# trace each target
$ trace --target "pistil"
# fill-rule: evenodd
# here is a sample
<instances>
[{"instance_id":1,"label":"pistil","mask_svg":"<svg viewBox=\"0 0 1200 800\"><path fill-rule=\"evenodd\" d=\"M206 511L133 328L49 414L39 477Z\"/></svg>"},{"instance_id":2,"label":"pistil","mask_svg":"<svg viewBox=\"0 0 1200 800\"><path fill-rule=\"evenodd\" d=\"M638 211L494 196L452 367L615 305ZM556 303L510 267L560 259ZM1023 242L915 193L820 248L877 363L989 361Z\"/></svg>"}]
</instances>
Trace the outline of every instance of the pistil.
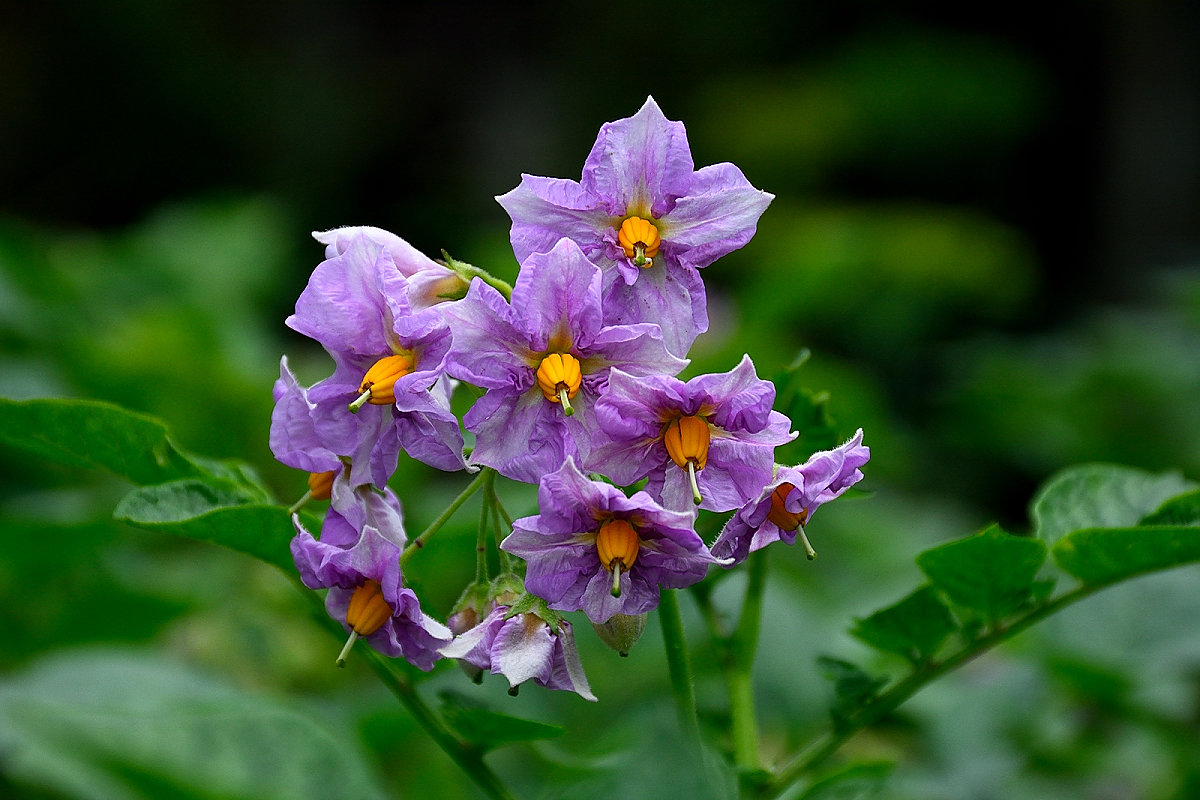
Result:
<instances>
[{"instance_id":1,"label":"pistil","mask_svg":"<svg viewBox=\"0 0 1200 800\"><path fill-rule=\"evenodd\" d=\"M602 524L598 532L596 540L597 550L602 566L612 572L612 584L611 593L613 597L620 597L620 575L622 570L628 572L637 558L640 546L640 540L635 530L628 521L620 519L611 519Z\"/></svg>"},{"instance_id":2,"label":"pistil","mask_svg":"<svg viewBox=\"0 0 1200 800\"><path fill-rule=\"evenodd\" d=\"M415 360L412 353L405 352L381 358L366 372L358 390L360 395L349 404L349 410L355 414L367 403L375 405L389 405L395 403L394 386L398 379L413 372L415 368Z\"/></svg>"},{"instance_id":3,"label":"pistil","mask_svg":"<svg viewBox=\"0 0 1200 800\"><path fill-rule=\"evenodd\" d=\"M697 473L705 468L711 436L707 421L702 417L693 415L679 418L671 421L664 430L663 440L669 456L678 467L687 470L694 503L698 506L703 500L697 481Z\"/></svg>"},{"instance_id":4,"label":"pistil","mask_svg":"<svg viewBox=\"0 0 1200 800\"><path fill-rule=\"evenodd\" d=\"M649 269L653 264L653 257L658 253L661 242L657 227L649 221L637 216L631 216L623 221L618 231L618 240L627 258L630 258L635 266Z\"/></svg>"},{"instance_id":5,"label":"pistil","mask_svg":"<svg viewBox=\"0 0 1200 800\"><path fill-rule=\"evenodd\" d=\"M581 387L582 377L580 363L576 357L568 353L551 353L542 359L536 374L537 383L547 400L562 404L564 416L571 416L574 412L569 400L574 398Z\"/></svg>"}]
</instances>

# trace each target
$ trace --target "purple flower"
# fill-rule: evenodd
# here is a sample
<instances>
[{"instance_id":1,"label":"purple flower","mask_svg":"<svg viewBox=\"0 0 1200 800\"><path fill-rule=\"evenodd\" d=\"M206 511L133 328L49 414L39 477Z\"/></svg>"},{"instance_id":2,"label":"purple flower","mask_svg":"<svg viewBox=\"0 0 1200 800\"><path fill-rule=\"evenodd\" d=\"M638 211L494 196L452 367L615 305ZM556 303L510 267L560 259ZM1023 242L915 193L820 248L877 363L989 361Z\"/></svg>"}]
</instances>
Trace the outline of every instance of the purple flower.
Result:
<instances>
[{"instance_id":1,"label":"purple flower","mask_svg":"<svg viewBox=\"0 0 1200 800\"><path fill-rule=\"evenodd\" d=\"M670 352L684 356L696 336L708 328L704 287L697 270L746 244L755 233L757 221L774 196L754 188L735 165L724 163L695 170L683 123L668 121L651 97L635 116L603 125L584 165L581 181L522 175L521 185L497 199L513 220L510 237L518 262L532 253L548 251L562 236L576 241L588 258L604 269L605 322L613 323L653 322L659 324Z\"/></svg>"},{"instance_id":2,"label":"purple flower","mask_svg":"<svg viewBox=\"0 0 1200 800\"><path fill-rule=\"evenodd\" d=\"M608 390L596 406L596 418L608 441L595 447L586 468L608 475L618 484L627 485L649 476L645 490L669 509L686 509L694 503L707 510L731 511L756 494L772 475L774 447L793 439L788 418L770 409L775 399L774 384L758 379L750 357L746 356L731 372L698 376L686 383L666 375L636 379L615 369L610 376Z\"/></svg>"},{"instance_id":3,"label":"purple flower","mask_svg":"<svg viewBox=\"0 0 1200 800\"><path fill-rule=\"evenodd\" d=\"M441 650L442 656L459 659L478 669L504 675L509 681L511 694L516 694L517 687L526 680L533 679L540 685L550 689L573 691L588 701L597 701L590 689L576 648L570 623L559 618L556 631L537 614L532 612L521 613L511 611L509 606L498 605L476 625L458 636Z\"/></svg>"},{"instance_id":4,"label":"purple flower","mask_svg":"<svg viewBox=\"0 0 1200 800\"><path fill-rule=\"evenodd\" d=\"M446 307L445 316L453 332L453 345L446 359L447 373L487 391L464 416L465 425L476 437L471 462L493 467L508 478L531 483L559 468L567 457L583 458L590 450L594 432L593 405L606 386L610 368L618 367L634 375L678 372L687 363L667 353L657 325L604 325L601 313L600 270L585 258L576 243L563 239L547 253L531 255L520 270L509 304L495 288L476 279L464 299Z\"/></svg>"},{"instance_id":5,"label":"purple flower","mask_svg":"<svg viewBox=\"0 0 1200 800\"><path fill-rule=\"evenodd\" d=\"M772 481L754 498L741 507L725 527L711 549L714 556L733 560L731 565L742 562L749 554L775 541L793 544L799 535L810 559L816 556L805 535L804 528L820 505L839 496L864 477L860 469L870 459L870 449L862 445L863 430L859 429L851 439L835 449L815 453L801 466L780 468Z\"/></svg>"},{"instance_id":6,"label":"purple flower","mask_svg":"<svg viewBox=\"0 0 1200 800\"><path fill-rule=\"evenodd\" d=\"M715 561L693 528L693 513L665 510L643 491L628 497L615 486L587 479L570 459L556 472L544 476L538 490L540 515L518 519L500 548L527 561L525 590L546 600L550 608L563 611L583 610L592 622L603 623L616 614L637 615L655 608L659 601L660 587L681 588L700 581Z\"/></svg>"},{"instance_id":7,"label":"purple flower","mask_svg":"<svg viewBox=\"0 0 1200 800\"><path fill-rule=\"evenodd\" d=\"M281 463L313 473L321 473L342 469L342 463L337 454L327 447L318 434L314 414L316 406L309 398L307 389L298 382L288 365L287 356L281 358L280 377L272 387L275 404L272 415L269 441L272 452Z\"/></svg>"},{"instance_id":8,"label":"purple flower","mask_svg":"<svg viewBox=\"0 0 1200 800\"><path fill-rule=\"evenodd\" d=\"M353 249L374 250L378 257L388 261L407 279L408 300L414 310L420 310L448 300L461 297L467 289L467 282L449 268L430 259L399 237L383 229L367 226L349 226L312 233L315 240L326 245L326 259L335 259Z\"/></svg>"},{"instance_id":9,"label":"purple flower","mask_svg":"<svg viewBox=\"0 0 1200 800\"><path fill-rule=\"evenodd\" d=\"M438 650L452 638L449 629L422 613L417 596L402 585L399 558L406 539L399 502L389 489L381 495L368 487L351 488L345 481L336 481L333 500L317 541L302 525L297 514L292 516L297 532L290 549L303 583L311 589L329 588L325 605L331 617L342 622L351 634L347 649L359 635L364 636L374 649L386 655L401 657L428 672L439 657Z\"/></svg>"},{"instance_id":10,"label":"purple flower","mask_svg":"<svg viewBox=\"0 0 1200 800\"><path fill-rule=\"evenodd\" d=\"M457 419L449 410L449 384L441 365L450 345L450 332L437 308L414 313L409 301L408 281L397 267L391 252L358 228L354 234L335 239L328 249L337 253L316 268L286 324L321 343L334 359L335 373L307 391L308 412L324 450L352 459L351 482L356 485L369 482L382 487L394 471L400 449L432 466L447 470L463 469L462 438ZM293 397L284 416L303 410ZM351 405L362 408L353 414Z\"/></svg>"}]
</instances>

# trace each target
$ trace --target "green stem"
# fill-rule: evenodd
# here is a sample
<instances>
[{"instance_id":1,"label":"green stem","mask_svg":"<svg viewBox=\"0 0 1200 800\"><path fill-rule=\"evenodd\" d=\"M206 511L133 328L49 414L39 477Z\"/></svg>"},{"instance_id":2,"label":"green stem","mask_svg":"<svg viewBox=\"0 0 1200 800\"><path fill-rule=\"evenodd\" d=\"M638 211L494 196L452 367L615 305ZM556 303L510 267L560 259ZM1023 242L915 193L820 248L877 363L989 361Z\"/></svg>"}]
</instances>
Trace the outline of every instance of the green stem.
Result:
<instances>
[{"instance_id":1,"label":"green stem","mask_svg":"<svg viewBox=\"0 0 1200 800\"><path fill-rule=\"evenodd\" d=\"M434 741L471 779L486 795L494 800L515 800L513 795L484 761L480 750L461 740L444 724L440 718L422 699L411 682L397 670L393 664L373 650L365 650L371 667L418 723Z\"/></svg>"},{"instance_id":2,"label":"green stem","mask_svg":"<svg viewBox=\"0 0 1200 800\"><path fill-rule=\"evenodd\" d=\"M835 753L857 733L893 711L931 682L960 667L1050 615L1096 592L1104 586L1085 585L1068 592L1049 602L1035 608L1005 627L997 627L984 636L969 643L940 662L930 662L917 668L914 672L848 716L838 728L824 734L791 761L778 770L774 778L762 786L760 794L764 797L774 797L783 793L788 787Z\"/></svg>"},{"instance_id":3,"label":"green stem","mask_svg":"<svg viewBox=\"0 0 1200 800\"><path fill-rule=\"evenodd\" d=\"M663 636L672 691L681 728L690 745L699 753L700 737L693 683L676 591L663 588L658 611Z\"/></svg>"},{"instance_id":4,"label":"green stem","mask_svg":"<svg viewBox=\"0 0 1200 800\"><path fill-rule=\"evenodd\" d=\"M492 800L515 800L514 796L483 760L483 751L469 743L459 739L433 710L422 699L410 679L402 673L393 660L388 659L369 647L360 645L357 652L365 659L380 679L397 698L435 743ZM340 641L346 635L343 627L328 616L320 595L304 586L297 576L292 582L309 600L314 618Z\"/></svg>"},{"instance_id":5,"label":"green stem","mask_svg":"<svg viewBox=\"0 0 1200 800\"><path fill-rule=\"evenodd\" d=\"M437 532L450 518L474 493L480 489L493 471L485 467L480 473L449 505L424 531L405 548L400 557L400 564L403 568L413 553L422 548L430 536Z\"/></svg>"},{"instance_id":6,"label":"green stem","mask_svg":"<svg viewBox=\"0 0 1200 800\"><path fill-rule=\"evenodd\" d=\"M736 766L745 771L758 770L761 766L754 699L752 670L757 648L766 577L767 560L763 552L755 552L748 558L749 571L745 597L738 625L730 640L730 660L725 671L731 706L732 742Z\"/></svg>"},{"instance_id":7,"label":"green stem","mask_svg":"<svg viewBox=\"0 0 1200 800\"><path fill-rule=\"evenodd\" d=\"M496 531L495 532L497 544L499 546L512 530L513 519L507 512L500 500L493 481L488 487L489 493L495 516ZM513 566L508 553L498 547L499 562L502 572L514 572Z\"/></svg>"},{"instance_id":8,"label":"green stem","mask_svg":"<svg viewBox=\"0 0 1200 800\"><path fill-rule=\"evenodd\" d=\"M475 581L477 585L487 581L488 573L487 555L488 551L488 542L490 537L491 511L486 490L486 486L492 482L489 478L485 483L485 489L481 504L481 511L477 534L476 551L476 572Z\"/></svg>"}]
</instances>

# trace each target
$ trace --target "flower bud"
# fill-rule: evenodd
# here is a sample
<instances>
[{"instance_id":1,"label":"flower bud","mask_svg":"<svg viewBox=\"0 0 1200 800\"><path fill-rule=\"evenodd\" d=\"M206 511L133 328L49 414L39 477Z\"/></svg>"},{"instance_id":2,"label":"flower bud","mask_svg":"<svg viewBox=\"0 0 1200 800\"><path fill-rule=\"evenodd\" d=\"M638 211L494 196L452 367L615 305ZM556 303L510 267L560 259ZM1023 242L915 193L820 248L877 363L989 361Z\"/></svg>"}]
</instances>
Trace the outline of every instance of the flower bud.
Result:
<instances>
[{"instance_id":1,"label":"flower bud","mask_svg":"<svg viewBox=\"0 0 1200 800\"><path fill-rule=\"evenodd\" d=\"M627 657L629 651L643 633L646 623L647 613L636 615L616 614L603 623L592 623L593 627L601 641L617 652L622 657Z\"/></svg>"}]
</instances>

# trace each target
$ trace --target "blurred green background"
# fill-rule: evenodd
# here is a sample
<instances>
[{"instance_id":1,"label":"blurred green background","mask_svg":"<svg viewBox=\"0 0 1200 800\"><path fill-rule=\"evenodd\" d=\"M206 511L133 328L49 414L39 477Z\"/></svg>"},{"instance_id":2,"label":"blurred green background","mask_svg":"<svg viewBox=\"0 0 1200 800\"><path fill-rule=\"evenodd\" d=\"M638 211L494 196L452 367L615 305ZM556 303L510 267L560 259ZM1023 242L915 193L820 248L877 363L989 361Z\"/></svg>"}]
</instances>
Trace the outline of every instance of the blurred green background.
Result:
<instances>
[{"instance_id":1,"label":"blurred green background","mask_svg":"<svg viewBox=\"0 0 1200 800\"><path fill-rule=\"evenodd\" d=\"M824 726L831 693L814 660L823 653L902 673L844 633L852 620L900 597L921 580L912 558L920 549L998 521L1021 531L1035 486L1068 463L1109 461L1200 478L1200 11L1191 3L1110 1L985 7L874 3L612 3L601 6L269 2L60 2L0 14L0 397L98 397L161 417L189 451L250 461L283 500L301 495L305 477L274 463L267 446L271 386L283 352L307 383L329 373L325 353L282 325L322 252L309 231L362 223L393 230L432 256L440 250L514 278L506 215L493 200L528 174L576 178L601 122L634 114L648 93L687 128L697 166L730 160L775 198L750 245L705 270L713 328L695 346L690 374L728 369L747 351L768 378L809 347L805 385L827 392L840 439L863 426L872 452L863 498L829 506L808 531L822 557L812 565L793 549L774 553L758 679L767 757L785 755ZM240 555L115 524L109 515L127 487L112 478L39 462L4 449L0 495L0 795L27 798L338 796L339 787L261 786L245 773L245 754L212 745L223 729L161 727L179 709L212 697L298 729L364 795L477 797L360 663L333 670L335 648L284 577ZM848 756L899 761L884 796L903 798L1193 798L1200 789L1200 574L1190 568L1124 585L1057 617L917 697L883 728L853 740ZM512 700L498 677L473 688L451 667L437 673L425 693L460 691L509 712L567 726L559 740L502 749L489 759L523 797L664 796L678 776L655 737L673 727L656 622L627 661L602 648L579 618L578 639L599 706L530 686ZM442 618L473 570L474 503L414 563L409 575L430 612ZM419 531L466 482L403 460L394 485ZM721 688L694 609L684 597L706 723L722 724ZM511 484L501 490L515 515L533 513L533 492ZM28 697L60 709L35 726L19 713ZM735 610L737 576L719 594ZM793 445L796 458L829 442Z\"/></svg>"}]
</instances>

